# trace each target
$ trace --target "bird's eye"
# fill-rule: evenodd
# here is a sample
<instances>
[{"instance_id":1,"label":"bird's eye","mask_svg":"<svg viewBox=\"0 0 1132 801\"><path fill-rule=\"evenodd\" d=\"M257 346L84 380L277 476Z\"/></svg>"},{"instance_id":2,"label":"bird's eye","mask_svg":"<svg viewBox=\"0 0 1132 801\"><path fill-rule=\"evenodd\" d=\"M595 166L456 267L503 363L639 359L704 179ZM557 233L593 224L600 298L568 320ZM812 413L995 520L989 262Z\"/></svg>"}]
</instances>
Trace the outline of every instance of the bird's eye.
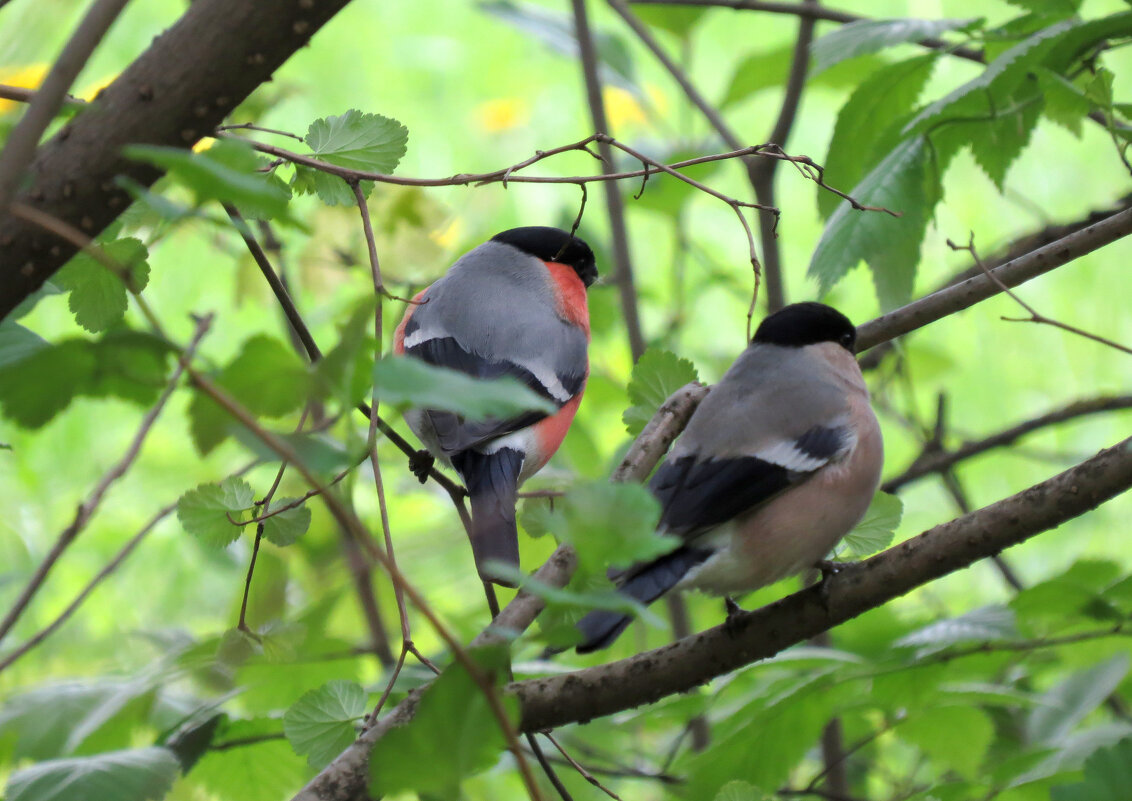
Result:
<instances>
[{"instance_id":1,"label":"bird's eye","mask_svg":"<svg viewBox=\"0 0 1132 801\"><path fill-rule=\"evenodd\" d=\"M840 339L840 344L847 348L851 348L855 341L855 333L849 332L842 335Z\"/></svg>"}]
</instances>

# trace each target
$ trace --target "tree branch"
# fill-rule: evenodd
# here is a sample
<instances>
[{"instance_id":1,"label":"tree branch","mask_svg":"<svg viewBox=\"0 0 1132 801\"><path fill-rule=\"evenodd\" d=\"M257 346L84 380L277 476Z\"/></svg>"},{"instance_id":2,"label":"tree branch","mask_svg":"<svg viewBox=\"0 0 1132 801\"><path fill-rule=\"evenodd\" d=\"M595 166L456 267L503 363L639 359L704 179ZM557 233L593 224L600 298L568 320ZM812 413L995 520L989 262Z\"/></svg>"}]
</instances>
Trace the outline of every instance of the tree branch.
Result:
<instances>
[{"instance_id":1,"label":"tree branch","mask_svg":"<svg viewBox=\"0 0 1132 801\"><path fill-rule=\"evenodd\" d=\"M1000 289L991 278L980 274L955 285L938 291L860 326L857 333L857 351L862 352L883 342L910 332L999 293ZM1006 287L1013 287L1061 266L1132 233L1132 209L1128 209L1011 261L991 271Z\"/></svg>"},{"instance_id":2,"label":"tree branch","mask_svg":"<svg viewBox=\"0 0 1132 801\"><path fill-rule=\"evenodd\" d=\"M151 166L127 160L121 154L122 146L138 143L186 147L212 132L220 121L349 1L345 0L309 0L281 5L250 0L195 0L184 15L100 93L98 100L41 146L30 168L32 186L16 198L73 226L93 237L129 206L130 197L115 181L122 174L148 187L161 173ZM0 216L0 318L4 317L74 254L73 245L56 242L25 220Z\"/></svg>"},{"instance_id":3,"label":"tree branch","mask_svg":"<svg viewBox=\"0 0 1132 801\"><path fill-rule=\"evenodd\" d=\"M813 5L782 2L765 2L758 0L628 0L631 4L652 5L671 5L730 8L736 10L749 10L798 16L803 18L845 24L864 20L869 18L858 15ZM980 63L986 63L983 52L966 47L956 46L938 38L930 37L917 41L919 45L931 49L941 50L953 56Z\"/></svg>"},{"instance_id":4,"label":"tree branch","mask_svg":"<svg viewBox=\"0 0 1132 801\"><path fill-rule=\"evenodd\" d=\"M935 449L927 450L917 458L907 470L885 482L881 488L884 492L894 493L904 486L924 476L949 470L959 462L996 448L1008 446L1027 434L1040 429L1083 416L1116 410L1132 408L1132 396L1116 396L1080 400L982 439L965 443L960 447L950 451Z\"/></svg>"},{"instance_id":5,"label":"tree branch","mask_svg":"<svg viewBox=\"0 0 1132 801\"><path fill-rule=\"evenodd\" d=\"M1128 439L1067 471L1015 495L935 528L827 579L825 587L811 587L754 612L739 613L726 624L665 647L613 663L566 674L515 683L507 687L522 703L521 729L535 731L612 714L686 690L787 648L936 579L1072 519L1132 487L1132 439Z\"/></svg>"},{"instance_id":6,"label":"tree branch","mask_svg":"<svg viewBox=\"0 0 1132 801\"><path fill-rule=\"evenodd\" d=\"M6 209L28 165L32 161L40 138L66 99L67 91L128 0L96 0L60 53L20 120L12 130L0 155L0 209Z\"/></svg>"}]
</instances>

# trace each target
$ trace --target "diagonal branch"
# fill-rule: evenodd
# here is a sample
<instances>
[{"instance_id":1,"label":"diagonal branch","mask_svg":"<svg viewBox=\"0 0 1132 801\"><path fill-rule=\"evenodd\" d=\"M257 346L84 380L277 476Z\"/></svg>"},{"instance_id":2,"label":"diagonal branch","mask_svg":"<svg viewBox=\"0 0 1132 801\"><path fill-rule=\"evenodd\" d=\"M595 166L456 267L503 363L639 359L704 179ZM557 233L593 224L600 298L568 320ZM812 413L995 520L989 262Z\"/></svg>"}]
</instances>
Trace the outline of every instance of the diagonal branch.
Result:
<instances>
[{"instance_id":1,"label":"diagonal branch","mask_svg":"<svg viewBox=\"0 0 1132 801\"><path fill-rule=\"evenodd\" d=\"M756 611L740 613L725 624L662 648L613 663L557 676L514 683L507 689L521 700L521 729L535 731L612 714L686 690L787 648L923 585L1077 517L1132 487L1132 439L1127 440L1054 477L984 508L941 525L827 579L825 587L813 586Z\"/></svg>"}]
</instances>

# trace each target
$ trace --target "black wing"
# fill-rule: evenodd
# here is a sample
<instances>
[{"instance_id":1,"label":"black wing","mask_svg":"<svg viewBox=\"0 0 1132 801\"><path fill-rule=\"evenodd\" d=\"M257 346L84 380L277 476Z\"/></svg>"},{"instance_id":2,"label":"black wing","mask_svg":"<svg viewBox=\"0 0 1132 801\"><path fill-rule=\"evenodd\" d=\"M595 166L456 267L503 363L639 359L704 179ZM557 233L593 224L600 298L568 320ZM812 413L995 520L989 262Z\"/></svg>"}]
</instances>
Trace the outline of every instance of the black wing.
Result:
<instances>
[{"instance_id":1,"label":"black wing","mask_svg":"<svg viewBox=\"0 0 1132 801\"><path fill-rule=\"evenodd\" d=\"M853 436L846 426L816 426L794 440L785 440L757 455L723 459L706 459L694 454L679 457L662 465L650 482L650 489L662 504L661 527L676 533L692 533L717 526L765 502L836 458Z\"/></svg>"},{"instance_id":2,"label":"black wing","mask_svg":"<svg viewBox=\"0 0 1132 801\"><path fill-rule=\"evenodd\" d=\"M511 376L519 380L538 394L561 407L564 402L553 395L548 387L526 368L505 360L492 360L470 353L451 337L437 337L405 349L405 353L433 365L453 369L478 378L490 379ZM530 411L505 419L490 418L480 421L466 421L459 415L449 412L429 410L427 414L431 420L441 447L448 453L458 452L488 440L503 436L531 425L546 417L546 413ZM556 375L561 385L571 397L581 391L585 381L585 375Z\"/></svg>"}]
</instances>

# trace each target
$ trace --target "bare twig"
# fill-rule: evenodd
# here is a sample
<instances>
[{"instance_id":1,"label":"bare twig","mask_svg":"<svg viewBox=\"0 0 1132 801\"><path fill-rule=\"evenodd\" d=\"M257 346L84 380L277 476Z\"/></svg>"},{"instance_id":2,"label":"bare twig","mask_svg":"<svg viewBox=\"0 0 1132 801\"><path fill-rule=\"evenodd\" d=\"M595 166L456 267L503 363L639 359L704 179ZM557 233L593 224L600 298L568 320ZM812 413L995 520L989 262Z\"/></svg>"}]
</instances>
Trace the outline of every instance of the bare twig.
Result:
<instances>
[{"instance_id":1,"label":"bare twig","mask_svg":"<svg viewBox=\"0 0 1132 801\"><path fill-rule=\"evenodd\" d=\"M862 352L883 342L910 332L997 294L1000 290L995 281L984 275L978 275L963 282L938 291L858 327L857 350ZM1004 286L1013 287L1072 261L1132 233L1132 208L1116 214L1011 261L990 271Z\"/></svg>"},{"instance_id":2,"label":"bare twig","mask_svg":"<svg viewBox=\"0 0 1132 801\"><path fill-rule=\"evenodd\" d=\"M964 246L958 246L948 238L947 245L954 250L964 250L970 252L973 259L987 277L991 279L996 285L1024 309L1031 317L1023 318L1001 317L1004 321L1021 322L1029 322L1049 325L1069 332L1108 346L1132 355L1132 349L1116 342L1045 316L1039 313L998 278L992 271L988 270L979 257L974 244L974 234L971 233L968 244Z\"/></svg>"},{"instance_id":3,"label":"bare twig","mask_svg":"<svg viewBox=\"0 0 1132 801\"><path fill-rule=\"evenodd\" d=\"M0 641L6 636L27 607L64 551L71 545L94 515L106 493L114 483L128 471L139 454L146 437L172 394L191 357L211 324L212 319L210 315L198 320L192 339L179 360L160 396L144 417L124 455L101 479L87 499L80 504L72 521L62 533L0 624Z\"/></svg>"},{"instance_id":4,"label":"bare twig","mask_svg":"<svg viewBox=\"0 0 1132 801\"><path fill-rule=\"evenodd\" d=\"M607 213L609 218L615 268L614 279L618 287L632 358L634 362L645 352L646 344L641 326L627 235L623 200L617 183L608 182L604 184ZM605 114L601 83L598 73L596 52L586 10L586 0L571 0L587 101L595 130L611 136L612 132ZM609 142L598 140L603 174L614 173L612 151Z\"/></svg>"},{"instance_id":5,"label":"bare twig","mask_svg":"<svg viewBox=\"0 0 1132 801\"><path fill-rule=\"evenodd\" d=\"M592 773L575 760L565 749L551 733L548 732L543 734L547 739L559 752L569 765L575 769L585 780L608 796L616 801L621 801L620 797L595 778Z\"/></svg>"},{"instance_id":6,"label":"bare twig","mask_svg":"<svg viewBox=\"0 0 1132 801\"><path fill-rule=\"evenodd\" d=\"M25 103L30 103L37 93L38 90L4 84L0 84L0 99ZM79 108L84 107L88 105L87 101L66 93L62 102L62 107Z\"/></svg>"},{"instance_id":7,"label":"bare twig","mask_svg":"<svg viewBox=\"0 0 1132 801\"><path fill-rule=\"evenodd\" d=\"M1132 408L1132 396L1104 396L1091 399L1077 401L979 440L967 442L953 450L925 447L925 451L902 473L886 481L882 487L883 491L893 493L909 483L927 475L950 469L958 463L996 448L1009 446L1025 435L1041 429L1084 416L1112 411Z\"/></svg>"},{"instance_id":8,"label":"bare twig","mask_svg":"<svg viewBox=\"0 0 1132 801\"><path fill-rule=\"evenodd\" d=\"M0 157L0 210L6 209L16 191L21 178L32 161L40 138L65 100L67 91L128 0L96 0L66 44L49 71L39 89L31 99L26 111L9 135Z\"/></svg>"}]
</instances>

